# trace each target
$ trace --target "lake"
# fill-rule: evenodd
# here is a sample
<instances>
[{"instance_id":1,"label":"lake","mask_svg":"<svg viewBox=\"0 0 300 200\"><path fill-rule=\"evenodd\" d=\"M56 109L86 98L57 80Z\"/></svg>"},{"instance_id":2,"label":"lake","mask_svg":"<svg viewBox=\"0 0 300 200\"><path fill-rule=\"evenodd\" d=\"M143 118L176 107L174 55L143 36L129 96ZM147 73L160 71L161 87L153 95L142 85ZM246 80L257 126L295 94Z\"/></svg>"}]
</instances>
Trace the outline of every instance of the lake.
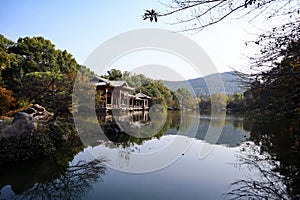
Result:
<instances>
[{"instance_id":1,"label":"lake","mask_svg":"<svg viewBox=\"0 0 300 200\"><path fill-rule=\"evenodd\" d=\"M179 112L163 112L155 111L150 113L146 112L102 114L97 116L97 122L92 123L86 118L87 125L76 124L85 147L74 152L61 150L55 157L0 166L0 199L131 199L219 199L299 199L300 172L299 145L299 127L295 126L288 121L279 121L257 122L238 117L227 115L200 115L195 113Z\"/></svg>"}]
</instances>

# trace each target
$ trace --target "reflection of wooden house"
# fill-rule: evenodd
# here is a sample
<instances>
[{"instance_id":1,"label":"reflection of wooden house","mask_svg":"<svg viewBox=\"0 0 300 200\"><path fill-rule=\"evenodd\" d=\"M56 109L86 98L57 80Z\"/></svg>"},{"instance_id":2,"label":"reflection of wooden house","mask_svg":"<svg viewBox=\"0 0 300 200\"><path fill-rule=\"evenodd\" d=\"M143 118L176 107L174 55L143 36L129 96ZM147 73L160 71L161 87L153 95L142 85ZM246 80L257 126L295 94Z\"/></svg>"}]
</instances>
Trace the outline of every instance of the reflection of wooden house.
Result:
<instances>
[{"instance_id":1,"label":"reflection of wooden house","mask_svg":"<svg viewBox=\"0 0 300 200\"><path fill-rule=\"evenodd\" d=\"M91 81L96 87L96 102L95 102L97 110L110 110L114 109L125 110L147 110L149 107L149 101L150 97L140 92L139 94L133 95L130 93L135 89L130 87L129 87L126 81L113 81L98 77L94 77Z\"/></svg>"}]
</instances>

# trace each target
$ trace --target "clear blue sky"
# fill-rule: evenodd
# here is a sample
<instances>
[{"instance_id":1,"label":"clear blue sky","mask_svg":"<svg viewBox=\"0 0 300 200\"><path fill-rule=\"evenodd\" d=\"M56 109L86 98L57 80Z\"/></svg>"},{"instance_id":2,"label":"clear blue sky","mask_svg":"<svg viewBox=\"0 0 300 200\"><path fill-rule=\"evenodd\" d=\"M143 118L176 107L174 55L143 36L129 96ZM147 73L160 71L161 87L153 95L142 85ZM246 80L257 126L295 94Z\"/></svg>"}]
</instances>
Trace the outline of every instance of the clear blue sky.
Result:
<instances>
[{"instance_id":1,"label":"clear blue sky","mask_svg":"<svg viewBox=\"0 0 300 200\"><path fill-rule=\"evenodd\" d=\"M159 25L146 22L141 19L144 9L158 5L156 1L142 0L137 1L133 0L116 0L112 1L80 0L65 1L57 0L46 1L32 0L2 0L0 8L0 20L1 34L15 41L17 38L27 36L37 36L39 35L51 40L58 48L66 49L75 56L79 63L83 63L85 59L91 51L101 43L113 36L123 32L138 28L149 27L159 27Z\"/></svg>"},{"instance_id":2,"label":"clear blue sky","mask_svg":"<svg viewBox=\"0 0 300 200\"><path fill-rule=\"evenodd\" d=\"M59 0L44 1L24 0L2 0L0 5L0 33L11 40L16 41L19 37L32 36L42 36L50 40L60 49L65 49L72 54L79 63L83 64L88 55L99 45L103 42L112 37L123 32L141 28L163 28L171 30L179 30L179 27L170 26L166 24L164 20L160 20L159 23L151 23L148 21L143 21L141 17L145 9L151 9L164 10L157 0L116 0L112 1L80 0L67 1ZM228 19L195 35L188 35L202 47L213 60L220 71L228 71L227 66L237 67L249 61L243 57L243 53L253 52L245 47L244 41L252 37L247 32L251 28L247 22L242 20L232 20ZM191 74L187 74L187 78L196 78Z\"/></svg>"}]
</instances>

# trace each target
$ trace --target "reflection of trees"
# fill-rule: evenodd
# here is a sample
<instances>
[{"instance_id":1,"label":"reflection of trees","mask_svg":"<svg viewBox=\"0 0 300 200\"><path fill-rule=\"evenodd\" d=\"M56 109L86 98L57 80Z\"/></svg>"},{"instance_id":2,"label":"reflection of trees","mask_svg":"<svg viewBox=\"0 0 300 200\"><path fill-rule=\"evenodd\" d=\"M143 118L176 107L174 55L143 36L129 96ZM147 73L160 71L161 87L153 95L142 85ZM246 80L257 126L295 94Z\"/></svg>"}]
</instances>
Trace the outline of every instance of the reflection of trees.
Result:
<instances>
[{"instance_id":1,"label":"reflection of trees","mask_svg":"<svg viewBox=\"0 0 300 200\"><path fill-rule=\"evenodd\" d=\"M56 153L52 156L34 160L30 160L14 163L8 163L0 166L0 188L7 185L11 185L12 190L17 194L20 194L26 191L30 188L32 188L34 184L39 183L45 183L59 178L65 172L68 167L70 162L74 159L74 157L78 152L84 150L82 145L73 143L72 146L66 145L57 149Z\"/></svg>"},{"instance_id":2,"label":"reflection of trees","mask_svg":"<svg viewBox=\"0 0 300 200\"><path fill-rule=\"evenodd\" d=\"M287 191L287 186L284 181L284 177L274 170L278 167L279 162L274 162L274 160L270 160L269 156L257 154L250 154L250 155L239 157L239 163L235 165L241 168L245 166L252 172L252 176L246 177L248 178L238 180L230 184L230 189L232 189L225 195L231 199L290 199L290 196ZM254 153L253 151L250 153Z\"/></svg>"},{"instance_id":3,"label":"reflection of trees","mask_svg":"<svg viewBox=\"0 0 300 200\"><path fill-rule=\"evenodd\" d=\"M134 121L129 118L124 120L120 120L120 115L117 121L114 120L114 117L108 117L107 115L98 118L99 120L104 119L107 121L101 121L100 125L103 132L98 134L105 134L106 138L107 138L117 146L127 147L131 146L135 144L141 145L145 141L150 140L155 138L159 139L165 134L166 134L169 129L173 128L178 130L181 125L181 121L185 127L182 128L188 128L190 124L190 119L181 119L181 112L157 112L152 114L150 123L136 123L139 121ZM135 125L140 125L140 127Z\"/></svg>"},{"instance_id":4,"label":"reflection of trees","mask_svg":"<svg viewBox=\"0 0 300 200\"><path fill-rule=\"evenodd\" d=\"M227 195L231 196L233 199L246 198L282 199L300 199L300 164L299 155L300 151L299 144L299 122L281 120L279 121L263 122L255 123L251 132L251 139L255 143L252 145L249 144L241 148L247 155L239 158L239 163L237 164L239 167L246 166L253 171L257 173L255 177L248 177L242 180L239 180L231 184L231 190Z\"/></svg>"},{"instance_id":5,"label":"reflection of trees","mask_svg":"<svg viewBox=\"0 0 300 200\"><path fill-rule=\"evenodd\" d=\"M174 111L176 112L171 112L168 116L172 118L171 120L172 120L171 128L174 128L181 131L185 131L191 126L192 122L192 117L191 113L190 113L183 111Z\"/></svg>"},{"instance_id":6,"label":"reflection of trees","mask_svg":"<svg viewBox=\"0 0 300 200\"><path fill-rule=\"evenodd\" d=\"M279 165L274 169L277 171L284 177L284 181L287 187L288 192L292 197L298 195L299 199L300 189L299 187L300 183L300 161L299 157L300 153L299 136L300 136L299 127L299 120L288 120L290 121L285 120L279 120L267 122L256 123L251 133L252 140L261 147L261 153L268 152L272 156L272 160L279 162Z\"/></svg>"},{"instance_id":7,"label":"reflection of trees","mask_svg":"<svg viewBox=\"0 0 300 200\"><path fill-rule=\"evenodd\" d=\"M16 196L17 199L80 199L87 191L91 189L93 184L98 181L101 176L105 174L106 168L103 164L104 160L98 159L90 161L80 161L76 164L68 167L66 171L57 179L41 184L35 184L32 188L28 190L24 193L19 196Z\"/></svg>"},{"instance_id":8,"label":"reflection of trees","mask_svg":"<svg viewBox=\"0 0 300 200\"><path fill-rule=\"evenodd\" d=\"M169 134L169 130L171 129L183 131L187 130L191 125L192 117L187 114L186 115L179 111L165 112L156 111L150 114L147 112L115 112L111 113L97 112L97 119L85 117L85 119L81 118L79 119L85 122L81 123L79 128L87 131L81 132L80 137L85 145L94 146L101 144L114 148L119 146L128 147L135 144L140 145L145 141L153 139L160 139L165 134Z\"/></svg>"},{"instance_id":9,"label":"reflection of trees","mask_svg":"<svg viewBox=\"0 0 300 200\"><path fill-rule=\"evenodd\" d=\"M243 142L249 138L249 132L244 130L244 123L247 121L232 117L228 117L222 120L220 117L205 117L207 116L200 118L200 120L197 132L198 133L194 136L198 139L203 140L211 144L219 144L228 146L233 147L238 146Z\"/></svg>"}]
</instances>

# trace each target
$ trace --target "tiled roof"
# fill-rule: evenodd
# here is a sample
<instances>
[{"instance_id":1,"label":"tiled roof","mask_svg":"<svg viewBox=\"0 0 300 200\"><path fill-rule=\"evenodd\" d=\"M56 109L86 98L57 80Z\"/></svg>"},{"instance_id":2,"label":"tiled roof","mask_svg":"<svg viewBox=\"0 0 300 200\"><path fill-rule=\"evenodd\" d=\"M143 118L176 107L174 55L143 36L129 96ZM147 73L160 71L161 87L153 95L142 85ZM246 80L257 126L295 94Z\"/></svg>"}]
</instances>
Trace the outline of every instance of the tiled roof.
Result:
<instances>
[{"instance_id":1,"label":"tiled roof","mask_svg":"<svg viewBox=\"0 0 300 200\"><path fill-rule=\"evenodd\" d=\"M134 88L129 87L126 81L115 81L109 80L101 77L95 76L97 77L92 78L90 81L97 86L104 85L115 87L123 87L125 89L129 90L133 90Z\"/></svg>"},{"instance_id":2,"label":"tiled roof","mask_svg":"<svg viewBox=\"0 0 300 200\"><path fill-rule=\"evenodd\" d=\"M93 78L89 81L95 84L96 85L109 85L110 81L104 78L102 78L97 76Z\"/></svg>"},{"instance_id":3,"label":"tiled roof","mask_svg":"<svg viewBox=\"0 0 300 200\"><path fill-rule=\"evenodd\" d=\"M150 99L152 97L150 97L145 94L140 92L139 94L138 92L135 96L139 98L146 98Z\"/></svg>"},{"instance_id":4,"label":"tiled roof","mask_svg":"<svg viewBox=\"0 0 300 200\"><path fill-rule=\"evenodd\" d=\"M129 85L125 82L127 81L110 81L110 85L114 87L127 86Z\"/></svg>"}]
</instances>

